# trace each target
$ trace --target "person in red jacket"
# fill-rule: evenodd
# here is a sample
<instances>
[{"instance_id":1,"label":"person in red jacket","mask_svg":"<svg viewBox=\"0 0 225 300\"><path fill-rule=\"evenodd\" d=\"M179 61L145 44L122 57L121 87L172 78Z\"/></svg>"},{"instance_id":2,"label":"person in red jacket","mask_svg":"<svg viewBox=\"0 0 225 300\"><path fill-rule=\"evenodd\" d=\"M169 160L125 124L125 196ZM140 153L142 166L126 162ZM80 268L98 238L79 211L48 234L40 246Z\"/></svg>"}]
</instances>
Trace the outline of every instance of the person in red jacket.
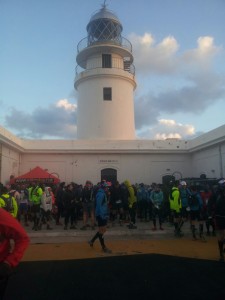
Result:
<instances>
[{"instance_id":1,"label":"person in red jacket","mask_svg":"<svg viewBox=\"0 0 225 300\"><path fill-rule=\"evenodd\" d=\"M2 208L0 208L0 299L2 299L8 282L9 277L14 269L19 263L23 256L23 255L29 244L29 238L27 234L23 228L17 220L11 216L11 214L6 211Z\"/></svg>"}]
</instances>

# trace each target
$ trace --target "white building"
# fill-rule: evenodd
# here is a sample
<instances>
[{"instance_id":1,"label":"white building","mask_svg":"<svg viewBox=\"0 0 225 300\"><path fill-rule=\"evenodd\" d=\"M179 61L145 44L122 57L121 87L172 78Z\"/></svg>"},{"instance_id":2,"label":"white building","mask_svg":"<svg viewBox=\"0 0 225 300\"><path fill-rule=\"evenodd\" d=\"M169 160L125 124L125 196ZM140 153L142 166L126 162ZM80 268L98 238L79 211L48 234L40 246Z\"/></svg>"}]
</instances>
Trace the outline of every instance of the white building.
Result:
<instances>
[{"instance_id":1,"label":"white building","mask_svg":"<svg viewBox=\"0 0 225 300\"><path fill-rule=\"evenodd\" d=\"M102 179L123 181L128 178L132 183L141 182L148 184L155 182L161 183L165 177L173 175L178 179L182 177L198 177L203 174L207 177L221 178L225 176L225 125L192 140L187 141L174 139L162 140L139 140L135 139L133 92L136 86L134 74L132 48L130 43L121 36L122 26L117 17L103 6L101 10L92 16L87 26L88 37L82 40L78 45L77 64L78 62L77 72L74 85L78 92L78 140L32 140L20 139L5 129L0 127L0 182L6 184L12 176L16 177L25 173L38 166L59 177L61 181L78 183L82 184L88 179L96 183Z\"/></svg>"}]
</instances>

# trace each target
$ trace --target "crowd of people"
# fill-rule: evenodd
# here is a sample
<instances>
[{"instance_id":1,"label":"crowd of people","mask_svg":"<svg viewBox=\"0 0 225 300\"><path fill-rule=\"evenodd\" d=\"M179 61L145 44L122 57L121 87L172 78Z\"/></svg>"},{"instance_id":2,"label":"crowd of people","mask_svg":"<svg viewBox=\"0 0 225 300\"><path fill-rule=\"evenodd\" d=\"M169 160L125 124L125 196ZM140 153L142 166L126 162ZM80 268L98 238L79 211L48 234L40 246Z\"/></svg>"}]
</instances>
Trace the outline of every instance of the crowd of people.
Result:
<instances>
[{"instance_id":1,"label":"crowd of people","mask_svg":"<svg viewBox=\"0 0 225 300\"><path fill-rule=\"evenodd\" d=\"M224 260L224 253L223 249L225 237L225 180L221 179L216 187L206 185L202 187L194 186L189 186L186 182L181 180L173 181L167 186L160 184L153 183L148 185L142 183L138 184L133 184L128 180L121 182L110 183L104 180L94 185L89 179L83 185L72 182L68 184L62 182L57 186L47 186L39 182L33 182L28 186L23 185L19 186L1 186L0 197L0 207L5 208L9 213L26 227L31 225L34 231L41 230L45 225L46 230L51 230L57 226L63 226L64 230L74 229L85 230L89 227L94 230L98 226L98 230L94 237L89 242L91 248L98 237L103 251L109 251L105 245L103 236L110 221L113 226L121 226L125 225L130 229L137 229L136 219L142 222L150 222L153 231L160 230L164 230L163 224L168 221L174 228L175 237L180 238L183 236L182 227L185 222L189 222L193 240L200 239L205 242L205 235L210 235L215 236L217 231L219 233L218 244L220 256L220 260ZM78 227L81 222L82 226ZM52 226L54 222L56 226Z\"/></svg>"}]
</instances>

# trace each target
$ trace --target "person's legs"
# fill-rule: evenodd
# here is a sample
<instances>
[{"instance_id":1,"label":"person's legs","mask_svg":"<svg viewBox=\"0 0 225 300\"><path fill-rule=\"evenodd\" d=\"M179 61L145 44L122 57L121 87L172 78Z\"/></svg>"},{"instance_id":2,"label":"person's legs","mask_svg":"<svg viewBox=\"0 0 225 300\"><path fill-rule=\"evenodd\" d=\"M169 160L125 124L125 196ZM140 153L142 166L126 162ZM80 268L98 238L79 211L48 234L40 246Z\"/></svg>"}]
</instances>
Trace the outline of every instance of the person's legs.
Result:
<instances>
[{"instance_id":1,"label":"person's legs","mask_svg":"<svg viewBox=\"0 0 225 300\"><path fill-rule=\"evenodd\" d=\"M84 230L88 229L87 228L88 214L88 210L87 203L83 203L83 226L79 229Z\"/></svg>"},{"instance_id":2,"label":"person's legs","mask_svg":"<svg viewBox=\"0 0 225 300\"><path fill-rule=\"evenodd\" d=\"M120 204L119 211L119 217L120 215L119 222L121 226L122 226L122 225L124 218L124 211L122 205L123 204Z\"/></svg>"},{"instance_id":3,"label":"person's legs","mask_svg":"<svg viewBox=\"0 0 225 300\"><path fill-rule=\"evenodd\" d=\"M72 207L71 210L70 220L71 226L70 224L70 229L76 229L75 222L76 224L76 207Z\"/></svg>"},{"instance_id":4,"label":"person's legs","mask_svg":"<svg viewBox=\"0 0 225 300\"><path fill-rule=\"evenodd\" d=\"M219 260L223 262L224 262L224 251L225 235L225 219L223 218L217 217L216 219L217 231L218 245L220 258Z\"/></svg>"},{"instance_id":5,"label":"person's legs","mask_svg":"<svg viewBox=\"0 0 225 300\"><path fill-rule=\"evenodd\" d=\"M157 208L153 207L152 212L152 216L153 226L152 230L155 230L153 231L157 230L156 223L156 218L157 212L156 214L156 209Z\"/></svg>"},{"instance_id":6,"label":"person's legs","mask_svg":"<svg viewBox=\"0 0 225 300\"><path fill-rule=\"evenodd\" d=\"M160 230L163 230L162 224L163 222L163 213L162 209L159 209L158 212L158 216L159 220Z\"/></svg>"},{"instance_id":7,"label":"person's legs","mask_svg":"<svg viewBox=\"0 0 225 300\"><path fill-rule=\"evenodd\" d=\"M24 220L25 226L29 226L28 219L28 205L29 204L25 203L24 202L23 209L22 213L24 217Z\"/></svg>"},{"instance_id":8,"label":"person's legs","mask_svg":"<svg viewBox=\"0 0 225 300\"><path fill-rule=\"evenodd\" d=\"M56 221L56 225L62 225L60 221L60 218L63 214L63 206L60 202L59 204L58 202L57 207Z\"/></svg>"},{"instance_id":9,"label":"person's legs","mask_svg":"<svg viewBox=\"0 0 225 300\"><path fill-rule=\"evenodd\" d=\"M49 209L46 213L45 211L46 225L46 229L48 230L52 230L51 226L50 225L50 215L51 213Z\"/></svg>"},{"instance_id":10,"label":"person's legs","mask_svg":"<svg viewBox=\"0 0 225 300\"><path fill-rule=\"evenodd\" d=\"M95 228L95 212L94 207L91 207L90 217L91 219L91 226L94 231Z\"/></svg>"},{"instance_id":11,"label":"person's legs","mask_svg":"<svg viewBox=\"0 0 225 300\"><path fill-rule=\"evenodd\" d=\"M137 227L135 226L136 220L136 207L135 202L131 208L129 208L130 220L130 224L128 226L129 229L136 229Z\"/></svg>"},{"instance_id":12,"label":"person's legs","mask_svg":"<svg viewBox=\"0 0 225 300\"><path fill-rule=\"evenodd\" d=\"M64 214L65 212L64 225L64 230L67 230L68 228L68 224L69 222L70 212L68 208L66 210L65 208Z\"/></svg>"},{"instance_id":13,"label":"person's legs","mask_svg":"<svg viewBox=\"0 0 225 300\"><path fill-rule=\"evenodd\" d=\"M93 245L96 239L99 238L100 243L103 251L106 253L111 253L111 250L108 249L105 244L103 236L106 231L107 221L108 220L104 220L99 217L97 217L98 225L98 231L90 241L88 242L91 247L93 247Z\"/></svg>"},{"instance_id":14,"label":"person's legs","mask_svg":"<svg viewBox=\"0 0 225 300\"><path fill-rule=\"evenodd\" d=\"M218 235L218 244L220 259L218 260L223 261L224 261L224 248L223 250L224 242L225 234L225 230L219 230Z\"/></svg>"}]
</instances>

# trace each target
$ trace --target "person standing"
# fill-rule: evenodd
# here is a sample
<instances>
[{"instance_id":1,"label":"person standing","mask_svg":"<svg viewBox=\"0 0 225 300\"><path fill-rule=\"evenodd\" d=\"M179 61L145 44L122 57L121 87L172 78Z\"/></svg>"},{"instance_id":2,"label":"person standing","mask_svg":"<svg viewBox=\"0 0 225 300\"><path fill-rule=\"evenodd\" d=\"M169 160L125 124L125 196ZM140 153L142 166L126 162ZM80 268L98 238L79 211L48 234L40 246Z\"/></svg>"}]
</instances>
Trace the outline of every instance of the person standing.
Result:
<instances>
[{"instance_id":1,"label":"person standing","mask_svg":"<svg viewBox=\"0 0 225 300\"><path fill-rule=\"evenodd\" d=\"M122 190L120 185L118 181L117 181L111 186L110 191L110 201L112 212L112 224L114 225L116 221L118 214L119 216L119 223L121 227L124 219L123 199Z\"/></svg>"},{"instance_id":2,"label":"person standing","mask_svg":"<svg viewBox=\"0 0 225 300\"><path fill-rule=\"evenodd\" d=\"M142 183L140 184L139 185L137 191L137 204L140 220L142 223L143 221L147 222L148 216L148 197L146 188L144 184Z\"/></svg>"},{"instance_id":3,"label":"person standing","mask_svg":"<svg viewBox=\"0 0 225 300\"><path fill-rule=\"evenodd\" d=\"M38 226L40 219L40 210L41 200L43 192L42 188L39 186L38 182L34 182L30 188L29 189L29 198L31 206L31 213L33 220L33 227L32 229L36 231L38 230Z\"/></svg>"},{"instance_id":4,"label":"person standing","mask_svg":"<svg viewBox=\"0 0 225 300\"><path fill-rule=\"evenodd\" d=\"M129 210L130 220L130 224L128 226L129 229L135 229L138 227L134 224L136 224L136 212L137 202L137 198L135 194L135 190L133 186L131 184L129 180L125 180L124 183L127 188L128 192L128 202Z\"/></svg>"},{"instance_id":5,"label":"person standing","mask_svg":"<svg viewBox=\"0 0 225 300\"><path fill-rule=\"evenodd\" d=\"M29 194L28 190L25 185L22 185L20 191L20 197L18 201L18 214L17 218L20 223L21 221L22 215L24 219L24 224L25 226L29 226L28 221L28 208L29 198Z\"/></svg>"},{"instance_id":6,"label":"person standing","mask_svg":"<svg viewBox=\"0 0 225 300\"><path fill-rule=\"evenodd\" d=\"M56 225L62 225L61 221L60 223L60 218L61 218L64 212L63 197L64 197L65 189L65 182L61 182L56 192L56 204L57 208L56 221Z\"/></svg>"},{"instance_id":7,"label":"person standing","mask_svg":"<svg viewBox=\"0 0 225 300\"><path fill-rule=\"evenodd\" d=\"M204 233L203 232L203 228L204 222L202 218L201 214L203 203L199 192L198 191L196 186L192 186L190 189L191 193L191 195L189 198L190 214L191 228L193 239L193 240L197 240L196 234L197 226L199 227L199 236L202 241L205 241Z\"/></svg>"},{"instance_id":8,"label":"person standing","mask_svg":"<svg viewBox=\"0 0 225 300\"><path fill-rule=\"evenodd\" d=\"M95 209L94 196L94 192L93 185L91 181L87 180L84 187L82 191L81 197L82 201L83 215L83 226L79 229L84 230L86 230L87 229L89 216L90 216L91 226L91 227L94 231L95 227L95 212L94 214Z\"/></svg>"},{"instance_id":9,"label":"person standing","mask_svg":"<svg viewBox=\"0 0 225 300\"><path fill-rule=\"evenodd\" d=\"M52 230L51 226L50 225L50 221L53 204L52 206L52 199L51 188L49 187L45 187L42 196L41 200L41 204L40 208L41 210L41 214L40 229L42 225L42 223L46 223L46 229L48 230Z\"/></svg>"},{"instance_id":10,"label":"person standing","mask_svg":"<svg viewBox=\"0 0 225 300\"><path fill-rule=\"evenodd\" d=\"M181 207L181 213L183 220L188 221L189 219L189 215L190 209L188 201L190 194L191 194L189 188L188 189L186 181L181 181L180 184L180 188L179 188L181 200L182 209Z\"/></svg>"},{"instance_id":11,"label":"person standing","mask_svg":"<svg viewBox=\"0 0 225 300\"><path fill-rule=\"evenodd\" d=\"M152 229L153 231L157 230L156 223L156 218L158 215L160 230L163 230L162 224L163 222L163 206L164 196L162 191L159 186L160 185L156 185L154 190L153 190L151 194L152 210L153 227Z\"/></svg>"},{"instance_id":12,"label":"person standing","mask_svg":"<svg viewBox=\"0 0 225 300\"><path fill-rule=\"evenodd\" d=\"M176 237L182 237L183 235L181 232L181 228L183 224L183 221L181 215L181 208L182 208L180 196L179 186L179 182L178 180L174 182L172 188L170 192L169 198L170 206L171 213L173 217L173 221L175 229L174 232Z\"/></svg>"},{"instance_id":13,"label":"person standing","mask_svg":"<svg viewBox=\"0 0 225 300\"><path fill-rule=\"evenodd\" d=\"M109 214L108 203L107 194L108 186L106 182L102 181L96 195L96 205L95 214L98 225L98 230L97 232L89 242L88 243L92 248L96 239L99 239L102 249L103 253L111 253L112 251L106 247L103 235L105 234L107 226L107 222L109 218Z\"/></svg>"},{"instance_id":14,"label":"person standing","mask_svg":"<svg viewBox=\"0 0 225 300\"><path fill-rule=\"evenodd\" d=\"M218 240L218 244L220 259L218 259L222 262L224 262L224 253L225 233L225 179L221 179L218 184L219 184L217 197L216 200L216 204L215 215L216 227Z\"/></svg>"},{"instance_id":15,"label":"person standing","mask_svg":"<svg viewBox=\"0 0 225 300\"><path fill-rule=\"evenodd\" d=\"M10 276L14 269L19 263L23 256L23 255L29 244L29 238L27 234L23 228L20 224L11 214L4 210L5 209L0 208L0 299L3 299L4 293ZM14 240L14 245L12 249L10 241Z\"/></svg>"},{"instance_id":16,"label":"person standing","mask_svg":"<svg viewBox=\"0 0 225 300\"><path fill-rule=\"evenodd\" d=\"M70 183L66 188L66 189L63 196L64 210L65 215L64 222L64 230L67 230L69 222L70 222L70 229L76 229L75 225L76 217L75 209L76 203L74 188L72 183Z\"/></svg>"}]
</instances>

